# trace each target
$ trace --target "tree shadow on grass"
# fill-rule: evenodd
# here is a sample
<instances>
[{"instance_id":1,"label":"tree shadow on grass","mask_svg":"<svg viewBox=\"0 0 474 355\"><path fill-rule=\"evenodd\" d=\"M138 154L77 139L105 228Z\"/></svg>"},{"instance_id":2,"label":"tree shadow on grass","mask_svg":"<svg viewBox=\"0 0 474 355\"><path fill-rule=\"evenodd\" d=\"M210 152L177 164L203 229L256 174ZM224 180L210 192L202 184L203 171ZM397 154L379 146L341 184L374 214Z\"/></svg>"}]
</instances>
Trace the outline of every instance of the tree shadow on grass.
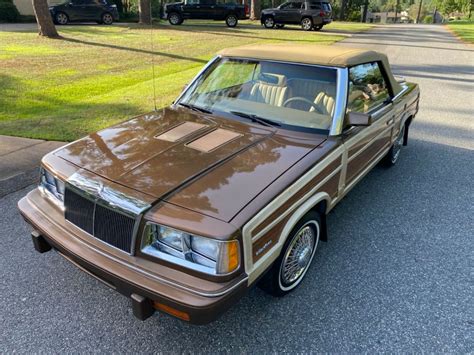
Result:
<instances>
[{"instance_id":1,"label":"tree shadow on grass","mask_svg":"<svg viewBox=\"0 0 474 355\"><path fill-rule=\"evenodd\" d=\"M195 32L197 28L200 33L210 34L212 35L229 37L240 38L245 38L259 40L279 41L290 42L315 43L323 43L327 42L329 44L334 42L334 40L328 39L326 40L320 37L326 36L332 34L326 33L316 39L286 38L282 38L277 36L273 37L263 35L253 34L252 32L244 31L235 31L234 29L216 28L210 28L210 26L198 25L194 25L187 26L176 26L173 30L184 32ZM253 27L248 28L255 31L259 31L260 29ZM287 33L291 31L296 32L296 29L286 29ZM274 30L277 31L286 31L282 29L280 30Z\"/></svg>"},{"instance_id":2,"label":"tree shadow on grass","mask_svg":"<svg viewBox=\"0 0 474 355\"><path fill-rule=\"evenodd\" d=\"M144 49L128 47L104 43L82 40L72 38L64 37L61 39L68 42L87 45L105 48L128 51L144 54L154 55L166 57L174 59L181 60L189 61L206 64L207 60L186 56L170 53L156 51L152 51Z\"/></svg>"}]
</instances>

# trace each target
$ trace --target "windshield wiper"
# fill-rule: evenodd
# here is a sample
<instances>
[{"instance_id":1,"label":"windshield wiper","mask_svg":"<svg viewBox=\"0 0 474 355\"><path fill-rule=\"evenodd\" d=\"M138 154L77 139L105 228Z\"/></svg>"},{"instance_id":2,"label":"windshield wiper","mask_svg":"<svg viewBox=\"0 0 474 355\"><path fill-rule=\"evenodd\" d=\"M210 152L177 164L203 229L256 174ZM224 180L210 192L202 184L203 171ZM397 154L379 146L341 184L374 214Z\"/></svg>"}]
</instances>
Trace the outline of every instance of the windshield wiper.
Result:
<instances>
[{"instance_id":1,"label":"windshield wiper","mask_svg":"<svg viewBox=\"0 0 474 355\"><path fill-rule=\"evenodd\" d=\"M189 109L200 112L210 114L212 114L212 111L206 109L198 106L186 103L179 102L178 104Z\"/></svg>"},{"instance_id":2,"label":"windshield wiper","mask_svg":"<svg viewBox=\"0 0 474 355\"><path fill-rule=\"evenodd\" d=\"M262 125L267 126L276 126L280 127L281 125L278 123L272 120L258 116L259 115L252 114L236 111L230 111L230 113L240 117L246 118L252 121L252 122L256 122Z\"/></svg>"}]
</instances>

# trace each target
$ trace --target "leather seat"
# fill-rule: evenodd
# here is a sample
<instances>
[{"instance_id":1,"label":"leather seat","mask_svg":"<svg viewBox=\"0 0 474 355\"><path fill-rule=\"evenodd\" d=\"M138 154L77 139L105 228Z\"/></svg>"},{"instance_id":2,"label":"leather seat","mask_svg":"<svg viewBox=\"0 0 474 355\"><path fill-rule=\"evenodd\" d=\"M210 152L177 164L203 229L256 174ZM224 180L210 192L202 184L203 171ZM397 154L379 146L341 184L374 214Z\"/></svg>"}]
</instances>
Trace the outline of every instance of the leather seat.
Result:
<instances>
[{"instance_id":1,"label":"leather seat","mask_svg":"<svg viewBox=\"0 0 474 355\"><path fill-rule=\"evenodd\" d=\"M290 97L303 97L317 104L321 111L325 114L333 115L335 100L334 99L336 92L336 84L324 81L305 79L288 79L288 85L291 94ZM302 109L308 109L308 104L295 102L292 106L293 108ZM310 112L316 111L312 106L309 109Z\"/></svg>"},{"instance_id":2,"label":"leather seat","mask_svg":"<svg viewBox=\"0 0 474 355\"><path fill-rule=\"evenodd\" d=\"M253 86L250 93L250 99L254 101L276 106L281 106L286 99L288 89L286 85L286 77L283 75L262 73L256 82Z\"/></svg>"},{"instance_id":3,"label":"leather seat","mask_svg":"<svg viewBox=\"0 0 474 355\"><path fill-rule=\"evenodd\" d=\"M319 108L319 113L332 116L334 113L335 102L334 98L328 95L324 92L320 92L316 97L314 101L314 102L317 106ZM318 112L314 107L311 107L310 112L314 111Z\"/></svg>"}]
</instances>

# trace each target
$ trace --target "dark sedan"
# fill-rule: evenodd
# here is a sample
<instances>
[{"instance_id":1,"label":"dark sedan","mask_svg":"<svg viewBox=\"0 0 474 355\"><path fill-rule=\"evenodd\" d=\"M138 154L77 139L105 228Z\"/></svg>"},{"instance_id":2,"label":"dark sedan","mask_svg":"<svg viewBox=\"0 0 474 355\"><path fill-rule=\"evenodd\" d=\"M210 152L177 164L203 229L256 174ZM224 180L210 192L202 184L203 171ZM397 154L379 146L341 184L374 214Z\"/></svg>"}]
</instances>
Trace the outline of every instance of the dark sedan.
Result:
<instances>
[{"instance_id":1,"label":"dark sedan","mask_svg":"<svg viewBox=\"0 0 474 355\"><path fill-rule=\"evenodd\" d=\"M65 25L70 22L79 21L93 21L102 24L111 25L114 21L118 21L119 17L117 6L106 0L71 0L61 4L50 6L49 9L54 22L59 25Z\"/></svg>"}]
</instances>

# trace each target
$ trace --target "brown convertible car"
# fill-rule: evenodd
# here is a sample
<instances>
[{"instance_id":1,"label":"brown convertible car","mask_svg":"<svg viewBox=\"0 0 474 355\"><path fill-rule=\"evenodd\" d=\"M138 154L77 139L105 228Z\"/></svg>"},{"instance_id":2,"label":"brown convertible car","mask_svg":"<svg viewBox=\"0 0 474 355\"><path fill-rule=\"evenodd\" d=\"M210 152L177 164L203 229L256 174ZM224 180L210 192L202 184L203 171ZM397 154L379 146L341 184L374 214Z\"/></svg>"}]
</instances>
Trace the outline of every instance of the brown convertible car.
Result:
<instances>
[{"instance_id":1,"label":"brown convertible car","mask_svg":"<svg viewBox=\"0 0 474 355\"><path fill-rule=\"evenodd\" d=\"M320 241L327 241L326 215L379 160L391 166L399 159L402 146L407 144L409 127L418 110L419 90L417 85L396 80L392 75L386 56L373 51L339 47L300 45L257 45L224 50L211 60L170 107L135 118L73 142L45 156L42 162L40 185L19 202L20 212L33 227L32 240L37 251L44 252L52 248L83 270L131 299L134 315L144 320L158 310L193 323L206 323L212 321L257 283L273 295L281 296L295 289L308 271Z\"/></svg>"}]
</instances>

